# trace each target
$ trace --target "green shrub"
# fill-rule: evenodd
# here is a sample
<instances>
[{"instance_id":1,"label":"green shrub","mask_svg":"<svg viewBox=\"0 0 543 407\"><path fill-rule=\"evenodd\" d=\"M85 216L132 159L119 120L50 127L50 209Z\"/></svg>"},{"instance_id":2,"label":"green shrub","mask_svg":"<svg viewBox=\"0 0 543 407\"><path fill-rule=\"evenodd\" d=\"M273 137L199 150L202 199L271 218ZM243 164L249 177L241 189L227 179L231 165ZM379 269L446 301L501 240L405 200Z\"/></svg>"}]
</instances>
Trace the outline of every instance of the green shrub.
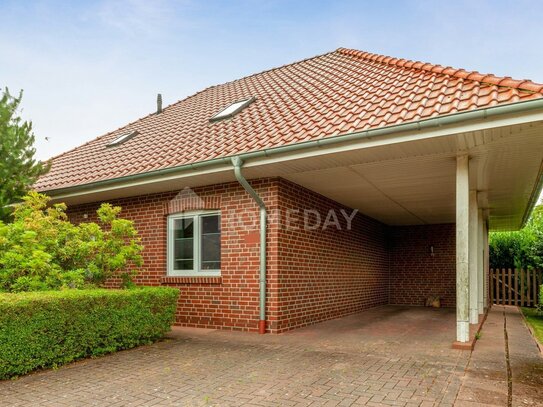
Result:
<instances>
[{"instance_id":1,"label":"green shrub","mask_svg":"<svg viewBox=\"0 0 543 407\"><path fill-rule=\"evenodd\" d=\"M169 329L174 320L178 290L166 287L141 287L127 290L110 290L104 289L14 293L0 293L0 379L21 375L39 368L53 367L86 357L100 355L149 343L162 337Z\"/></svg>"},{"instance_id":2,"label":"green shrub","mask_svg":"<svg viewBox=\"0 0 543 407\"><path fill-rule=\"evenodd\" d=\"M0 290L13 292L51 290L66 288L82 288L89 285L102 285L109 277L118 276L128 285L131 277L142 263L140 239L131 221L117 218L122 208L103 203L97 211L98 223L91 222L74 225L68 221L65 204L48 205L51 198L31 191L14 210L12 223L5 224L0 221Z\"/></svg>"},{"instance_id":3,"label":"green shrub","mask_svg":"<svg viewBox=\"0 0 543 407\"><path fill-rule=\"evenodd\" d=\"M530 250L533 245L532 234L525 229L520 231L506 232L494 232L490 234L489 248L490 264L490 268L512 268L525 269L534 267L534 260L530 254Z\"/></svg>"},{"instance_id":4,"label":"green shrub","mask_svg":"<svg viewBox=\"0 0 543 407\"><path fill-rule=\"evenodd\" d=\"M490 265L491 268L543 269L543 204L535 207L528 221L523 229L517 231L503 232L494 232L490 233L489 245Z\"/></svg>"}]
</instances>

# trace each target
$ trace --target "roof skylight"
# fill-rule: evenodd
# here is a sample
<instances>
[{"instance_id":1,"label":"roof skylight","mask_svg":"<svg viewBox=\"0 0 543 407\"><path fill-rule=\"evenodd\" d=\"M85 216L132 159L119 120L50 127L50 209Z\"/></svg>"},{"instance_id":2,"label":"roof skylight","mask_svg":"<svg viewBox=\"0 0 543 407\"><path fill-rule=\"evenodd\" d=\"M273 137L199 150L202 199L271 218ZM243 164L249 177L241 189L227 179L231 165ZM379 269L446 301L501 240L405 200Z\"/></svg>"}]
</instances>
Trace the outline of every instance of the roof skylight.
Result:
<instances>
[{"instance_id":1,"label":"roof skylight","mask_svg":"<svg viewBox=\"0 0 543 407\"><path fill-rule=\"evenodd\" d=\"M215 121L224 119L232 117L251 103L256 99L252 97L250 98L235 102L231 104L210 118L210 121Z\"/></svg>"},{"instance_id":2,"label":"roof skylight","mask_svg":"<svg viewBox=\"0 0 543 407\"><path fill-rule=\"evenodd\" d=\"M133 131L122 135L111 141L107 144L108 148L110 146L115 146L120 144L126 141L134 136L138 134L138 131Z\"/></svg>"}]
</instances>

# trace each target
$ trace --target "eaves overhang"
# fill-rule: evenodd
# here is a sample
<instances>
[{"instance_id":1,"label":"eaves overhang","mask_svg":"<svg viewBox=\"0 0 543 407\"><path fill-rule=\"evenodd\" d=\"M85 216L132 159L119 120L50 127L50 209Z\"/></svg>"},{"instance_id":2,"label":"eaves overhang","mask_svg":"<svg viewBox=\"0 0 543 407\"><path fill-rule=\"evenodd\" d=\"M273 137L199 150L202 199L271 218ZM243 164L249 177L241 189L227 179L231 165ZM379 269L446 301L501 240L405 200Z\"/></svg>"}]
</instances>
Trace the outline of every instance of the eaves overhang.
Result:
<instances>
[{"instance_id":1,"label":"eaves overhang","mask_svg":"<svg viewBox=\"0 0 543 407\"><path fill-rule=\"evenodd\" d=\"M422 120L333 136L324 136L320 139L237 154L245 163L246 167L258 166L273 160L289 160L304 154L323 154L339 149L363 148L368 145L390 144L425 138L438 137L475 128L484 128L511 123L519 123L543 120L543 98L520 102L494 106L482 109L456 113ZM91 183L41 191L46 193L56 200L74 198L99 192L104 196L109 191L124 189L137 185L149 185L179 178L208 177L212 174L227 173L232 172L231 155L208 160L152 171L97 181ZM543 188L543 171L539 172L537 182L523 217L523 224L526 222ZM215 179L231 180L227 177Z\"/></svg>"}]
</instances>

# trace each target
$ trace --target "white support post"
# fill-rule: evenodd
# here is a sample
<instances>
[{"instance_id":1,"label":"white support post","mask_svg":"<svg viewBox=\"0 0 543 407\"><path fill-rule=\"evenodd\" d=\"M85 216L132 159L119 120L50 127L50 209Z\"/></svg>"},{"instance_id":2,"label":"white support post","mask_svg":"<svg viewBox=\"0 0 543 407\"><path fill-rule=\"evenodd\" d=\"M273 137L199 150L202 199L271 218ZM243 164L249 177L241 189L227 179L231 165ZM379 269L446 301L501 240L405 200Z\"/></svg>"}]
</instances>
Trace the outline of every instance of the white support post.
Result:
<instances>
[{"instance_id":1,"label":"white support post","mask_svg":"<svg viewBox=\"0 0 543 407\"><path fill-rule=\"evenodd\" d=\"M456 302L457 338L457 342L469 342L469 262L468 264L469 251L469 159L467 155L457 156L456 183Z\"/></svg>"},{"instance_id":2,"label":"white support post","mask_svg":"<svg viewBox=\"0 0 543 407\"><path fill-rule=\"evenodd\" d=\"M489 277L490 279L489 270L489 237L488 224L486 218L483 223L483 232L484 264L484 305L485 311L489 306Z\"/></svg>"},{"instance_id":3,"label":"white support post","mask_svg":"<svg viewBox=\"0 0 543 407\"><path fill-rule=\"evenodd\" d=\"M478 271L477 273L478 253L477 247L478 239L478 218L477 195L477 191L471 190L469 193L469 235L468 239L469 243L469 320L470 324L478 324Z\"/></svg>"},{"instance_id":4,"label":"white support post","mask_svg":"<svg viewBox=\"0 0 543 407\"><path fill-rule=\"evenodd\" d=\"M484 314L484 298L485 294L484 279L484 257L485 253L483 233L484 224L483 215L483 210L478 208L478 220L477 224L478 228L477 233L478 233L477 246L477 273L478 303L478 314L480 315Z\"/></svg>"}]
</instances>

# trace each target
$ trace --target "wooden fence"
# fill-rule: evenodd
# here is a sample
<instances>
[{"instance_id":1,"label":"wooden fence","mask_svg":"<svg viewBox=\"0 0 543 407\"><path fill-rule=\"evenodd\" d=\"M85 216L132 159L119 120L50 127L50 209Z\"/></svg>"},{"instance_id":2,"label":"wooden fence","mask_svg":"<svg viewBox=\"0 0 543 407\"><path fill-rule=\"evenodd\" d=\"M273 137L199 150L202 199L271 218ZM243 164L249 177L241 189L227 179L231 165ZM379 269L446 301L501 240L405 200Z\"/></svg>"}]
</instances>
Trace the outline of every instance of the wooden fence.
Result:
<instances>
[{"instance_id":1,"label":"wooden fence","mask_svg":"<svg viewBox=\"0 0 543 407\"><path fill-rule=\"evenodd\" d=\"M490 276L489 295L493 304L512 305L534 307L538 304L539 287L543 282L543 272L539 270L498 269L490 269Z\"/></svg>"}]
</instances>

